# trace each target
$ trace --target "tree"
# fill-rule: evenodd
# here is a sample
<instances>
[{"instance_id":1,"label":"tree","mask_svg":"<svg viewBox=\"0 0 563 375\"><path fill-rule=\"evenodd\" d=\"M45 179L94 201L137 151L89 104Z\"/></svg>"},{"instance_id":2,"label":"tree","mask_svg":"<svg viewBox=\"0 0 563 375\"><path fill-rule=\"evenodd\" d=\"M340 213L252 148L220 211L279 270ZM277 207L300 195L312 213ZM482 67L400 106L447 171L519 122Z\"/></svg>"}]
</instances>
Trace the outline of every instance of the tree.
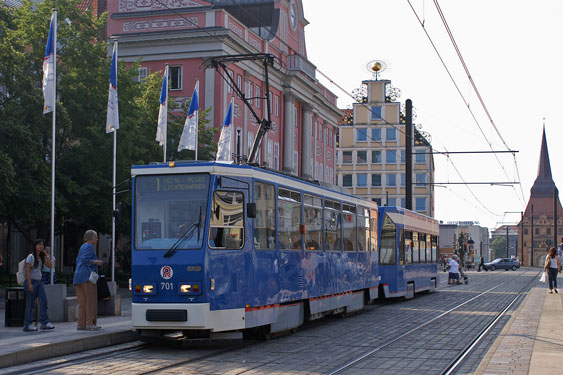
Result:
<instances>
[{"instance_id":1,"label":"tree","mask_svg":"<svg viewBox=\"0 0 563 375\"><path fill-rule=\"evenodd\" d=\"M461 263L464 264L465 262L465 258L469 249L466 247L468 246L467 242L471 236L467 233L463 232L461 232L458 237L457 244L457 251L460 257Z\"/></svg>"},{"instance_id":2,"label":"tree","mask_svg":"<svg viewBox=\"0 0 563 375\"><path fill-rule=\"evenodd\" d=\"M494 236L493 238L492 245L491 245L493 250L494 258L500 258L506 256L506 237L504 236Z\"/></svg>"}]
</instances>

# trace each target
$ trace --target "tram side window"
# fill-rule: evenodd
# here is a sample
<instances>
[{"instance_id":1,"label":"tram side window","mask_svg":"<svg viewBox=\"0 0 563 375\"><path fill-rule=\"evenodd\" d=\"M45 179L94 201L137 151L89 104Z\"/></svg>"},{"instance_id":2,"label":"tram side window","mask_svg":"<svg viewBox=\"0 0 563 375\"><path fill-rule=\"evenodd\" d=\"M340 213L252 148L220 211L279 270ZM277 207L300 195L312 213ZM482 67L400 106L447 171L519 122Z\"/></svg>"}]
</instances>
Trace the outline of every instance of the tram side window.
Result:
<instances>
[{"instance_id":1,"label":"tram side window","mask_svg":"<svg viewBox=\"0 0 563 375\"><path fill-rule=\"evenodd\" d=\"M375 208L375 210L371 210L370 221L370 250L374 252L378 252L378 226L377 228L378 220L378 212Z\"/></svg>"},{"instance_id":2,"label":"tram side window","mask_svg":"<svg viewBox=\"0 0 563 375\"><path fill-rule=\"evenodd\" d=\"M282 188L278 188L278 234L279 248L283 250L292 249L297 250L302 248L301 241L301 235L299 229L301 222L301 196L299 192L289 190Z\"/></svg>"},{"instance_id":3,"label":"tram side window","mask_svg":"<svg viewBox=\"0 0 563 375\"><path fill-rule=\"evenodd\" d=\"M275 222L275 189L273 185L259 182L254 182L254 201L256 205L256 217L254 221L254 241L256 249L269 250L274 250L276 245Z\"/></svg>"},{"instance_id":4,"label":"tram side window","mask_svg":"<svg viewBox=\"0 0 563 375\"><path fill-rule=\"evenodd\" d=\"M342 212L343 216L343 251L355 251L357 238L356 233L356 207L348 204L343 204L343 208Z\"/></svg>"},{"instance_id":5,"label":"tram side window","mask_svg":"<svg viewBox=\"0 0 563 375\"><path fill-rule=\"evenodd\" d=\"M431 263L433 262L432 255L432 250L431 235L427 234L426 237L426 261L427 263Z\"/></svg>"},{"instance_id":6,"label":"tram side window","mask_svg":"<svg viewBox=\"0 0 563 375\"><path fill-rule=\"evenodd\" d=\"M432 259L433 263L437 263L438 262L437 245L437 241L438 237L436 236L432 236L431 240L432 242Z\"/></svg>"},{"instance_id":7,"label":"tram side window","mask_svg":"<svg viewBox=\"0 0 563 375\"><path fill-rule=\"evenodd\" d=\"M396 225L390 218L386 213L385 215L382 228L381 239L381 247L379 256L379 260L381 265L392 265L396 264Z\"/></svg>"},{"instance_id":8,"label":"tram side window","mask_svg":"<svg viewBox=\"0 0 563 375\"><path fill-rule=\"evenodd\" d=\"M242 192L224 191L215 191L213 196L212 207L210 218L209 245L211 248L232 249L238 249L242 248L244 241L244 198Z\"/></svg>"},{"instance_id":9,"label":"tram side window","mask_svg":"<svg viewBox=\"0 0 563 375\"><path fill-rule=\"evenodd\" d=\"M325 200L324 209L324 216L325 246L326 250L341 250L341 212L340 203L336 201Z\"/></svg>"},{"instance_id":10,"label":"tram side window","mask_svg":"<svg viewBox=\"0 0 563 375\"><path fill-rule=\"evenodd\" d=\"M309 195L304 195L304 217L303 219L305 227L305 250L322 250L322 198Z\"/></svg>"},{"instance_id":11,"label":"tram side window","mask_svg":"<svg viewBox=\"0 0 563 375\"><path fill-rule=\"evenodd\" d=\"M419 247L418 236L418 232L413 232L412 235L413 241L412 239L413 258L413 263L419 263L420 259L419 254Z\"/></svg>"},{"instance_id":12,"label":"tram side window","mask_svg":"<svg viewBox=\"0 0 563 375\"><path fill-rule=\"evenodd\" d=\"M405 260L406 264L412 264L412 246L413 248L412 241L412 232L410 231L405 231L404 247L405 249Z\"/></svg>"},{"instance_id":13,"label":"tram side window","mask_svg":"<svg viewBox=\"0 0 563 375\"><path fill-rule=\"evenodd\" d=\"M426 261L426 238L425 234L421 233L418 233L419 245L420 253L420 257L419 262L421 263L425 263Z\"/></svg>"},{"instance_id":14,"label":"tram side window","mask_svg":"<svg viewBox=\"0 0 563 375\"><path fill-rule=\"evenodd\" d=\"M370 232L370 225L369 210L366 208L358 207L358 219L357 217L358 223L357 227L358 233L358 251L369 251Z\"/></svg>"}]
</instances>

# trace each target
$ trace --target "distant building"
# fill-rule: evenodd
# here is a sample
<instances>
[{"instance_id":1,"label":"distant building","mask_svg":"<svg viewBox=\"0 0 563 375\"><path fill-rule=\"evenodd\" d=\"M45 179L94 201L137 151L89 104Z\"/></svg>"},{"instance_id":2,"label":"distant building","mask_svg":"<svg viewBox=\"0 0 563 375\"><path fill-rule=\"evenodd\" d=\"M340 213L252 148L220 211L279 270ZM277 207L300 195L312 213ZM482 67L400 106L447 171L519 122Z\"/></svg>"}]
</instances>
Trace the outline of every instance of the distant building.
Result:
<instances>
[{"instance_id":1,"label":"distant building","mask_svg":"<svg viewBox=\"0 0 563 375\"><path fill-rule=\"evenodd\" d=\"M439 244L440 254L449 256L459 252L459 245L458 240L462 233L467 233L473 244L468 241L466 244L470 261L475 263L479 262L479 258L482 254L486 262L492 259L489 248L489 232L488 228L480 226L478 222L468 221L461 221L457 222L440 223Z\"/></svg>"},{"instance_id":2,"label":"distant building","mask_svg":"<svg viewBox=\"0 0 563 375\"><path fill-rule=\"evenodd\" d=\"M563 211L559 198L557 188L552 178L549 155L547 145L545 127L543 130L538 173L537 177L531 189L530 198L523 216L523 221L519 225L519 243L522 247L524 256L521 261L524 266L543 267L543 261L550 247L557 246L563 234ZM523 227L523 236L521 231Z\"/></svg>"},{"instance_id":3,"label":"distant building","mask_svg":"<svg viewBox=\"0 0 563 375\"><path fill-rule=\"evenodd\" d=\"M405 124L401 120L400 103L391 100L386 94L386 90L391 81L387 80L369 80L361 83L366 87L367 96L354 104L352 111L346 111L345 121L339 126L339 137L337 167L337 184L349 189L352 194L375 201L379 205L406 207L405 192L406 181L405 170ZM413 190L412 209L432 217L434 216L434 163L430 142L415 128L413 146Z\"/></svg>"},{"instance_id":4,"label":"distant building","mask_svg":"<svg viewBox=\"0 0 563 375\"><path fill-rule=\"evenodd\" d=\"M504 247L503 249L499 249L496 254L491 254L495 257L517 258L521 258L521 253L519 245L519 233L520 233L518 225L502 225L491 232L491 252L495 251L492 245L496 237L500 237L508 243L508 247Z\"/></svg>"}]
</instances>

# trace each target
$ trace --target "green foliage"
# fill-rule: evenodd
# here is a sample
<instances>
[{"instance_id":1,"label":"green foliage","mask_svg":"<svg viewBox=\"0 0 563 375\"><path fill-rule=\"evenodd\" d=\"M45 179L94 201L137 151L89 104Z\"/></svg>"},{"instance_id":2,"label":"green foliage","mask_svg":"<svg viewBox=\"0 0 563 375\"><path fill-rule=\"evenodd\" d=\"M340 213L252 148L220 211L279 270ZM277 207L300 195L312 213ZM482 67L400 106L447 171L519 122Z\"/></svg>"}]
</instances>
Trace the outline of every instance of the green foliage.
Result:
<instances>
[{"instance_id":1,"label":"green foliage","mask_svg":"<svg viewBox=\"0 0 563 375\"><path fill-rule=\"evenodd\" d=\"M506 249L506 244L507 244L505 236L494 236L493 239L491 246L493 250L493 254L494 259L504 257L506 257L507 252Z\"/></svg>"}]
</instances>

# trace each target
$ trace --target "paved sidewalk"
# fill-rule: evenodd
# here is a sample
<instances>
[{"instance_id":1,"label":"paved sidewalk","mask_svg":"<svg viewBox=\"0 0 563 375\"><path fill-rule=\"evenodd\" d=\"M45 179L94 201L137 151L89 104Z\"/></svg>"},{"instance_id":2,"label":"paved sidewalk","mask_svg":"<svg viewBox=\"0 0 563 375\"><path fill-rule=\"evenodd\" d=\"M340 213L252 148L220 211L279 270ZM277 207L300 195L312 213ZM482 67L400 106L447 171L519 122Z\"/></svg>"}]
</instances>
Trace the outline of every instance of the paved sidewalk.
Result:
<instances>
[{"instance_id":1,"label":"paved sidewalk","mask_svg":"<svg viewBox=\"0 0 563 375\"><path fill-rule=\"evenodd\" d=\"M75 353L80 351L133 341L136 337L131 328L131 296L121 296L121 316L98 316L98 324L103 328L99 331L76 331L76 322L54 322L55 329L47 331L24 332L21 327L5 327L5 310L0 308L0 368L6 367L61 355Z\"/></svg>"},{"instance_id":2,"label":"paved sidewalk","mask_svg":"<svg viewBox=\"0 0 563 375\"><path fill-rule=\"evenodd\" d=\"M478 369L475 373L480 375L499 374L523 375L530 374L536 375L563 374L563 364L561 360L563 352L563 327L560 322L563 315L563 300L561 294L549 294L545 284L538 282L536 286L530 290L525 300L516 311L495 342L483 359Z\"/></svg>"}]
</instances>

